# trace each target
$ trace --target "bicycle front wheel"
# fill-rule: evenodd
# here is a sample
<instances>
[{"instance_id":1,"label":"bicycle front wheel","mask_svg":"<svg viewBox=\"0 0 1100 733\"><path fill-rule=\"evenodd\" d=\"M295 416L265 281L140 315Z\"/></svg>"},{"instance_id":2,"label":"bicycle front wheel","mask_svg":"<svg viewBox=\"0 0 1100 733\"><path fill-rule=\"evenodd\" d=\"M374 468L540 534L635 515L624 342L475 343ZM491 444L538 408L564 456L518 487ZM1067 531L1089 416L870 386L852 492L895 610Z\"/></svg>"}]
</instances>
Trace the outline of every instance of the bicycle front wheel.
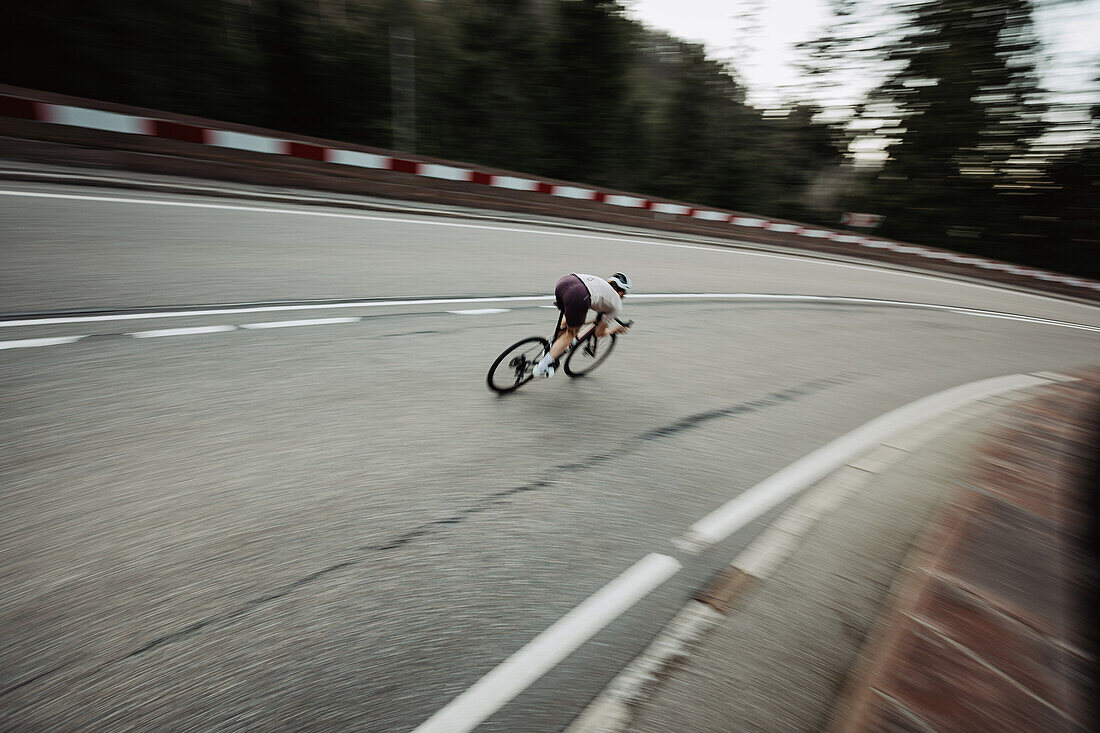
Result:
<instances>
[{"instance_id":1,"label":"bicycle front wheel","mask_svg":"<svg viewBox=\"0 0 1100 733\"><path fill-rule=\"evenodd\" d=\"M609 335L598 338L593 334L586 337L570 350L564 364L564 371L571 377L579 377L585 375L594 369L608 357L614 347L616 339L616 335Z\"/></svg>"},{"instance_id":2,"label":"bicycle front wheel","mask_svg":"<svg viewBox=\"0 0 1100 733\"><path fill-rule=\"evenodd\" d=\"M530 337L514 344L504 351L494 362L487 375L487 384L490 389L499 393L507 393L513 391L533 378L532 370L545 353L549 352L550 344L547 339L539 337Z\"/></svg>"}]
</instances>

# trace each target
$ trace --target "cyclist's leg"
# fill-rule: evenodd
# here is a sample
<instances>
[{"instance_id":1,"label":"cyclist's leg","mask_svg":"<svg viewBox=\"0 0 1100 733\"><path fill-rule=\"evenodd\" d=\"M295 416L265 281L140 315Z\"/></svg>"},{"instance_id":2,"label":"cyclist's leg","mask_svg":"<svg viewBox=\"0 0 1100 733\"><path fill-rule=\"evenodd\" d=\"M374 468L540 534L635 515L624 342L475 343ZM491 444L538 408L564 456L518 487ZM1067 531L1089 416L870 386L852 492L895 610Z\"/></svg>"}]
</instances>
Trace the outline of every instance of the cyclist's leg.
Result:
<instances>
[{"instance_id":1,"label":"cyclist's leg","mask_svg":"<svg viewBox=\"0 0 1100 733\"><path fill-rule=\"evenodd\" d=\"M577 336L579 326L569 326L567 325L559 334L552 345L549 352L551 360L555 360L561 356Z\"/></svg>"},{"instance_id":2,"label":"cyclist's leg","mask_svg":"<svg viewBox=\"0 0 1100 733\"><path fill-rule=\"evenodd\" d=\"M565 327L556 337L550 349L550 359L555 360L561 356L577 336L578 332L584 322L591 304L591 298L587 288L581 280L574 275L569 275L559 280L555 290L555 299L560 311L559 322L559 328Z\"/></svg>"},{"instance_id":3,"label":"cyclist's leg","mask_svg":"<svg viewBox=\"0 0 1100 733\"><path fill-rule=\"evenodd\" d=\"M540 368L546 366L560 357L574 340L590 306L590 296L584 284L575 275L567 275L559 280L555 289L555 303L559 306L558 332L549 352L540 362Z\"/></svg>"},{"instance_id":4,"label":"cyclist's leg","mask_svg":"<svg viewBox=\"0 0 1100 733\"><path fill-rule=\"evenodd\" d=\"M559 316L554 335L550 341L552 347L569 329L569 324L568 324L564 307L559 302Z\"/></svg>"}]
</instances>

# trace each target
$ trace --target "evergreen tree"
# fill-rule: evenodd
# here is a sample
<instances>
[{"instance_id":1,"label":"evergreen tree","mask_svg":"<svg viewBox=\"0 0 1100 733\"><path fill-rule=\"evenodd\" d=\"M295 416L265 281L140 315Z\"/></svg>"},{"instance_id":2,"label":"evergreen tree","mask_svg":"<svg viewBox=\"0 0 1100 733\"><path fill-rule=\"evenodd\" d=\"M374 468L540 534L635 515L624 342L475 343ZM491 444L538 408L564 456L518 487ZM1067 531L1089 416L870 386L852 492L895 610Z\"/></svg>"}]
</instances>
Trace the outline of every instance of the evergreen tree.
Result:
<instances>
[{"instance_id":1,"label":"evergreen tree","mask_svg":"<svg viewBox=\"0 0 1100 733\"><path fill-rule=\"evenodd\" d=\"M544 106L544 82L540 77L546 64L547 46L545 19L539 16L530 0L454 0L441 12L419 14L417 32L421 40L418 58L418 98L424 144L423 152L501 167L528 170L537 167L542 149L541 118Z\"/></svg>"},{"instance_id":2,"label":"evergreen tree","mask_svg":"<svg viewBox=\"0 0 1100 733\"><path fill-rule=\"evenodd\" d=\"M34 3L17 3L5 12L5 40L0 46L0 79L9 84L152 108L175 110L195 115L237 119L254 106L256 99L250 82L256 77L255 55L247 48L247 39L234 32L235 8L222 0L165 0L155 3L136 3L125 0L40 0Z\"/></svg>"},{"instance_id":3,"label":"evergreen tree","mask_svg":"<svg viewBox=\"0 0 1100 733\"><path fill-rule=\"evenodd\" d=\"M637 50L635 25L624 17L622 6L612 0L560 0L546 68L541 77L548 92L544 131L548 153L544 171L554 177L601 185L613 185L609 173L616 167L615 160L630 143L624 132L630 127L624 109L628 91L627 80Z\"/></svg>"},{"instance_id":4,"label":"evergreen tree","mask_svg":"<svg viewBox=\"0 0 1100 733\"><path fill-rule=\"evenodd\" d=\"M925 0L909 9L908 34L888 58L903 64L879 92L899 113L901 130L879 182L887 215L887 234L1002 254L1008 246L1003 239L1015 224L1014 204L998 194L1001 186L1025 186L1028 148L1043 131L1041 93L1033 68L1037 45L1031 31L1031 8L1028 0Z\"/></svg>"},{"instance_id":5,"label":"evergreen tree","mask_svg":"<svg viewBox=\"0 0 1100 733\"><path fill-rule=\"evenodd\" d=\"M124 0L41 0L9 12L9 44L0 47L5 83L381 147L394 147L413 91L415 129L402 129L419 153L707 205L790 217L800 215L807 182L818 169L836 159L835 145L811 114L797 109L783 119L767 119L745 104L743 88L729 70L706 56L702 48L649 30L628 18L616 0L171 0L136 5ZM396 32L413 40L399 62L415 68L415 83L394 92L395 60L390 40Z\"/></svg>"}]
</instances>

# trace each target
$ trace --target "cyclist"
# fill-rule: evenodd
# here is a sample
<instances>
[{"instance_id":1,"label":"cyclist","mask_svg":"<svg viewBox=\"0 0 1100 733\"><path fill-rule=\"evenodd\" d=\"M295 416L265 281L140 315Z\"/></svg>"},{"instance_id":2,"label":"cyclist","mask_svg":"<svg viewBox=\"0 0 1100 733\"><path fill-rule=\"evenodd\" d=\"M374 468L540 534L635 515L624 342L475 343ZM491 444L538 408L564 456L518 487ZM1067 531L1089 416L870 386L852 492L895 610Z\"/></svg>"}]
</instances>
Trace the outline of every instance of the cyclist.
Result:
<instances>
[{"instance_id":1,"label":"cyclist","mask_svg":"<svg viewBox=\"0 0 1100 733\"><path fill-rule=\"evenodd\" d=\"M553 376L557 360L575 339L589 309L604 315L597 325L597 337L617 333L626 333L629 329L613 320L620 316L622 308L622 299L632 286L631 279L619 271L606 279L587 274L572 273L563 277L557 282L555 290L555 303L561 312L561 319L558 327L563 330L533 370L535 376L548 378Z\"/></svg>"}]
</instances>

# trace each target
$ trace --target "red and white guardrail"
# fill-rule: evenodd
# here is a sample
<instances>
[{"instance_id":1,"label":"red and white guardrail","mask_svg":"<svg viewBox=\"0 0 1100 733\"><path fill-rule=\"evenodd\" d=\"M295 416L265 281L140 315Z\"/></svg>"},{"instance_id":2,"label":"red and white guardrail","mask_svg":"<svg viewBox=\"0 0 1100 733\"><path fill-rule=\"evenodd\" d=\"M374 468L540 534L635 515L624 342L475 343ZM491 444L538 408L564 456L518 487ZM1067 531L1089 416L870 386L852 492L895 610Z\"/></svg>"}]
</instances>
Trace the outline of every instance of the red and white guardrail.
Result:
<instances>
[{"instance_id":1,"label":"red and white guardrail","mask_svg":"<svg viewBox=\"0 0 1100 733\"><path fill-rule=\"evenodd\" d=\"M587 201L721 223L737 227L761 229L934 259L1100 291L1098 282L942 250L936 250L858 235L807 227L616 193L586 187L565 185L531 178L497 174L437 163L431 163L361 151L347 150L249 133L231 131L154 118L137 116L89 108L50 103L23 97L0 94L0 116L4 116L109 132L151 136L185 142L273 155L281 155L345 166L388 171Z\"/></svg>"}]
</instances>

